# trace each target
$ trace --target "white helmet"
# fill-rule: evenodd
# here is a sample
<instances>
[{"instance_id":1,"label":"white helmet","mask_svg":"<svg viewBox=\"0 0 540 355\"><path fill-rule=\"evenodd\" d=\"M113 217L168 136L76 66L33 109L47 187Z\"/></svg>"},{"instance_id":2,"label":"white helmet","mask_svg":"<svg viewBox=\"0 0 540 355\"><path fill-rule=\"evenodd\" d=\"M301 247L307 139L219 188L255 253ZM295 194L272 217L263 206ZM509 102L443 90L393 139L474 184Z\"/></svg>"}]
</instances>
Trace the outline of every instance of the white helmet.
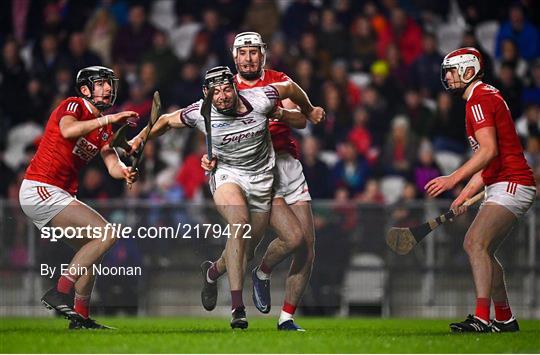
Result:
<instances>
[{"instance_id":1,"label":"white helmet","mask_svg":"<svg viewBox=\"0 0 540 355\"><path fill-rule=\"evenodd\" d=\"M483 75L484 67L483 59L481 53L476 49L472 47L467 47L463 48L460 48L447 54L443 60L441 67L441 80L445 89L449 90L448 84L446 81L446 71L454 67L457 71L459 78L463 83L467 84L471 83L475 79L480 77ZM470 67L474 68L475 73L470 79L465 79L464 77L466 70Z\"/></svg>"},{"instance_id":2,"label":"white helmet","mask_svg":"<svg viewBox=\"0 0 540 355\"><path fill-rule=\"evenodd\" d=\"M241 76L247 79L252 79L260 77L262 69L265 65L266 59L266 44L264 43L260 34L256 32L243 32L236 35L234 40L232 49L232 53L237 69ZM262 56L262 60L260 64L260 67L256 73L242 73L238 67L236 60L238 53L238 49L242 47L259 47ZM252 75L252 78L248 77Z\"/></svg>"}]
</instances>

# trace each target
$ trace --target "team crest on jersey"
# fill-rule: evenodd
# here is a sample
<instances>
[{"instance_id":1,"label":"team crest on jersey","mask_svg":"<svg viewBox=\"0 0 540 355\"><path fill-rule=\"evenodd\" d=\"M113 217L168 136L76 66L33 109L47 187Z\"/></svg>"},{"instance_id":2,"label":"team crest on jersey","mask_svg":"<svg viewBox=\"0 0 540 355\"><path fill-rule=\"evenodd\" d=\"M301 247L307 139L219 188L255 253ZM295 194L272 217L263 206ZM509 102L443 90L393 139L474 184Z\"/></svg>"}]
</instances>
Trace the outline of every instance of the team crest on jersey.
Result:
<instances>
[{"instance_id":1,"label":"team crest on jersey","mask_svg":"<svg viewBox=\"0 0 540 355\"><path fill-rule=\"evenodd\" d=\"M109 138L109 134L106 132L104 132L101 137L103 141L107 141Z\"/></svg>"},{"instance_id":2,"label":"team crest on jersey","mask_svg":"<svg viewBox=\"0 0 540 355\"><path fill-rule=\"evenodd\" d=\"M476 152L477 151L479 147L479 143L476 141L474 137L470 136L468 136L468 140L471 147L474 152Z\"/></svg>"},{"instance_id":3,"label":"team crest on jersey","mask_svg":"<svg viewBox=\"0 0 540 355\"><path fill-rule=\"evenodd\" d=\"M220 180L224 181L225 180L228 178L228 175L224 174L220 176Z\"/></svg>"}]
</instances>

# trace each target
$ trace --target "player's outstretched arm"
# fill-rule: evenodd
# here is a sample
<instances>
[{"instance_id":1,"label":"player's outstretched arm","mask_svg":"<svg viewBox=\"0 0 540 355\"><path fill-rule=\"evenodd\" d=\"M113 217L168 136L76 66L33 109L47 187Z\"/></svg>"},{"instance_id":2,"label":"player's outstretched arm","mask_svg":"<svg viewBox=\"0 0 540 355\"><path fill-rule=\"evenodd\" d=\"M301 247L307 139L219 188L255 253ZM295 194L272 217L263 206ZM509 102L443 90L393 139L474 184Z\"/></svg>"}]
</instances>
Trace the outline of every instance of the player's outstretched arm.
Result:
<instances>
[{"instance_id":1,"label":"player's outstretched arm","mask_svg":"<svg viewBox=\"0 0 540 355\"><path fill-rule=\"evenodd\" d=\"M152 139L162 135L170 129L173 128L183 128L187 126L181 121L180 116L182 109L180 109L173 112L161 115L156 122L152 128L151 132L149 134L148 139ZM146 127L138 133L130 142L130 144L134 142L141 141L148 133L149 128ZM137 148L132 145L133 151Z\"/></svg>"},{"instance_id":2,"label":"player's outstretched arm","mask_svg":"<svg viewBox=\"0 0 540 355\"><path fill-rule=\"evenodd\" d=\"M128 184L132 184L137 181L138 176L138 172L130 167L127 167L120 159L116 151L107 144L101 150L101 155L110 175L116 179L124 179Z\"/></svg>"},{"instance_id":3,"label":"player's outstretched arm","mask_svg":"<svg viewBox=\"0 0 540 355\"><path fill-rule=\"evenodd\" d=\"M286 81L284 82L272 84L273 88L274 86L278 92L280 100L289 99L298 105L302 114L306 116L312 123L318 124L325 119L325 114L324 109L318 107L314 107L311 103L307 95L302 88L292 81Z\"/></svg>"},{"instance_id":4,"label":"player's outstretched arm","mask_svg":"<svg viewBox=\"0 0 540 355\"><path fill-rule=\"evenodd\" d=\"M122 124L126 122L132 126L136 126L136 123L139 118L138 112L130 111L125 111L114 114L98 117L96 119L84 121L79 121L76 117L68 115L62 117L59 122L60 131L62 136L67 139L72 139L81 137L86 135L94 130L112 123Z\"/></svg>"}]
</instances>

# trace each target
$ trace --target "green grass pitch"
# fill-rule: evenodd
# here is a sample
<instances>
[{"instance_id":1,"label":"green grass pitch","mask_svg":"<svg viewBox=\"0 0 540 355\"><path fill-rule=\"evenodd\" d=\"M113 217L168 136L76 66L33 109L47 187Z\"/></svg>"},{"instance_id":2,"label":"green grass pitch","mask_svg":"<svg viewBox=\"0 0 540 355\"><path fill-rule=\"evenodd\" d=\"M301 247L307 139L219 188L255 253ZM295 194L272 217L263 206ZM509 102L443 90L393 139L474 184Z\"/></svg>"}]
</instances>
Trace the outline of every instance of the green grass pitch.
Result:
<instances>
[{"instance_id":1,"label":"green grass pitch","mask_svg":"<svg viewBox=\"0 0 540 355\"><path fill-rule=\"evenodd\" d=\"M540 321L520 321L522 332L512 334L451 334L448 327L449 320L344 318L298 318L299 323L308 330L304 333L284 333L275 330L275 318L250 317L249 329L233 331L229 328L228 319L216 318L98 318L99 322L119 328L111 331L67 330L67 320L56 319L0 318L0 352L27 353L396 353L533 353L540 352L539 331Z\"/></svg>"}]
</instances>

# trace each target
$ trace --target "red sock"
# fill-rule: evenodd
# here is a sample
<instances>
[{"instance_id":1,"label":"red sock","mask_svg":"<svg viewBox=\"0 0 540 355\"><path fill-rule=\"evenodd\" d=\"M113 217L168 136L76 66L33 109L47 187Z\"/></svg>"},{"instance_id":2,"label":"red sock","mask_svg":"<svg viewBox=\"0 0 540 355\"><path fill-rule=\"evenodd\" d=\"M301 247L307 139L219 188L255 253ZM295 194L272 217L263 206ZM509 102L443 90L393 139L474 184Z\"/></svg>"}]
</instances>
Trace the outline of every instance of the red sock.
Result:
<instances>
[{"instance_id":1,"label":"red sock","mask_svg":"<svg viewBox=\"0 0 540 355\"><path fill-rule=\"evenodd\" d=\"M75 296L74 303L74 310L84 318L88 318L89 317L89 313L90 295L86 295L86 296L76 294Z\"/></svg>"},{"instance_id":2,"label":"red sock","mask_svg":"<svg viewBox=\"0 0 540 355\"><path fill-rule=\"evenodd\" d=\"M290 304L286 302L285 301L282 309L283 311L288 313L292 315L295 313L296 307L295 305Z\"/></svg>"},{"instance_id":3,"label":"red sock","mask_svg":"<svg viewBox=\"0 0 540 355\"><path fill-rule=\"evenodd\" d=\"M221 276L217 268L217 264L215 261L210 268L208 270L207 274L210 279L210 280L215 281Z\"/></svg>"},{"instance_id":4,"label":"red sock","mask_svg":"<svg viewBox=\"0 0 540 355\"><path fill-rule=\"evenodd\" d=\"M272 272L272 268L271 268L263 262L262 262L260 266L259 265L259 270L265 274L270 275Z\"/></svg>"},{"instance_id":5,"label":"red sock","mask_svg":"<svg viewBox=\"0 0 540 355\"><path fill-rule=\"evenodd\" d=\"M62 293L68 294L70 293L74 286L75 281L70 278L66 276L61 276L58 281L57 286L57 290Z\"/></svg>"},{"instance_id":6,"label":"red sock","mask_svg":"<svg viewBox=\"0 0 540 355\"><path fill-rule=\"evenodd\" d=\"M476 301L476 309L475 313L476 317L477 317L487 322L489 322L490 318L490 305L491 301L490 298L477 298Z\"/></svg>"},{"instance_id":7,"label":"red sock","mask_svg":"<svg viewBox=\"0 0 540 355\"><path fill-rule=\"evenodd\" d=\"M495 315L495 319L498 321L505 321L509 320L512 316L512 312L509 305L508 300L504 300L502 301L494 301Z\"/></svg>"},{"instance_id":8,"label":"red sock","mask_svg":"<svg viewBox=\"0 0 540 355\"><path fill-rule=\"evenodd\" d=\"M239 308L245 308L243 303L242 294L242 290L231 290L232 306L232 308L233 310Z\"/></svg>"}]
</instances>

